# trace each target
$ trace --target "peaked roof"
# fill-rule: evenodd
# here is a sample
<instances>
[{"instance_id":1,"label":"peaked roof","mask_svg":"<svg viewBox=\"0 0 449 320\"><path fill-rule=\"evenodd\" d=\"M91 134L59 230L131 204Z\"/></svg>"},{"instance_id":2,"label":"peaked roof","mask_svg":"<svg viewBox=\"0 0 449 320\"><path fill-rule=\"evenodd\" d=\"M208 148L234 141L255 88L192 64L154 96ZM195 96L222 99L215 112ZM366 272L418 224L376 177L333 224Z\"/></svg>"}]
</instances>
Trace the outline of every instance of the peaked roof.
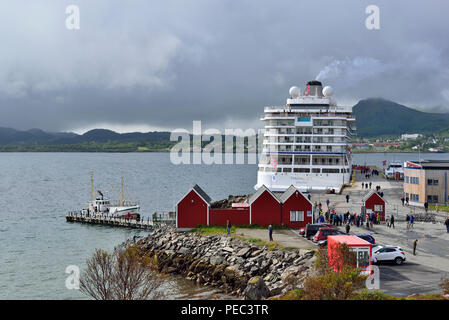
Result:
<instances>
[{"instance_id":1,"label":"peaked roof","mask_svg":"<svg viewBox=\"0 0 449 320\"><path fill-rule=\"evenodd\" d=\"M188 191L177 203L177 206L192 190L198 194L198 196L210 206L211 204L211 199L203 189L201 188L196 184L193 188Z\"/></svg>"},{"instance_id":2,"label":"peaked roof","mask_svg":"<svg viewBox=\"0 0 449 320\"><path fill-rule=\"evenodd\" d=\"M283 203L286 202L295 192L299 192L309 203L313 205L311 201L305 196L304 195L300 190L292 185L281 195L280 199L282 204Z\"/></svg>"},{"instance_id":3,"label":"peaked roof","mask_svg":"<svg viewBox=\"0 0 449 320\"><path fill-rule=\"evenodd\" d=\"M195 185L193 188L193 190L195 190L201 198L210 205L212 201L212 200L203 189L196 184Z\"/></svg>"},{"instance_id":4,"label":"peaked roof","mask_svg":"<svg viewBox=\"0 0 449 320\"><path fill-rule=\"evenodd\" d=\"M280 202L279 198L274 195L265 185L262 185L254 194L249 197L248 202L250 205L261 195L266 191L269 192L270 195L280 203Z\"/></svg>"},{"instance_id":5,"label":"peaked roof","mask_svg":"<svg viewBox=\"0 0 449 320\"><path fill-rule=\"evenodd\" d=\"M388 202L384 199L373 189L374 190L370 190L362 199L362 202L366 202L373 194L375 194L381 199L385 202Z\"/></svg>"}]
</instances>

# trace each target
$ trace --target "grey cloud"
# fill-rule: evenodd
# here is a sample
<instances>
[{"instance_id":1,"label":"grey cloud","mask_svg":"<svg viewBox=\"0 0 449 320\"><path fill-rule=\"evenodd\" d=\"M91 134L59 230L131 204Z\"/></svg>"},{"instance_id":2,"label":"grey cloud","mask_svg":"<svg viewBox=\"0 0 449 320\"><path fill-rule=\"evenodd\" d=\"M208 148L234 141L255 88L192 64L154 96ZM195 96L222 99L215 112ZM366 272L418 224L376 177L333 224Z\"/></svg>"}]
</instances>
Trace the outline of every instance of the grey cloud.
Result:
<instances>
[{"instance_id":1,"label":"grey cloud","mask_svg":"<svg viewBox=\"0 0 449 320\"><path fill-rule=\"evenodd\" d=\"M290 85L303 87L305 82L319 76L325 83L334 86L337 102L352 103L363 98L379 96L429 110L449 111L449 44L446 40L449 21L443 13L449 11L449 3L435 0L427 1L425 7L421 2L377 0L373 2L361 0L335 1L233 1L229 0L173 1L126 1L112 0L46 1L32 2L19 0L0 4L0 24L3 49L0 53L0 125L24 129L35 127L50 130L64 130L93 127L98 124L137 125L168 129L180 127L191 128L192 120L202 120L204 127L229 127L260 126L259 116L263 111L263 105L284 104ZM364 27L365 7L376 3L381 9L381 30L369 31ZM81 30L69 32L65 27L65 6L69 4L79 5L81 14Z\"/></svg>"}]
</instances>

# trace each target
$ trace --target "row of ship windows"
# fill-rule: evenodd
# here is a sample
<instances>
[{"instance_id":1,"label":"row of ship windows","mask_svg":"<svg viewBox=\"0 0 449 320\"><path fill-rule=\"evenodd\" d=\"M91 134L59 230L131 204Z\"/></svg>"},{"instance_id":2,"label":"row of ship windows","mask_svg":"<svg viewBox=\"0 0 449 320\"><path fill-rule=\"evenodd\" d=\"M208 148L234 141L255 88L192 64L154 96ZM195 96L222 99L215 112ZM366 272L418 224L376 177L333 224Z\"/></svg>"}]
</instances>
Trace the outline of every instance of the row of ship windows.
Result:
<instances>
[{"instance_id":1,"label":"row of ship windows","mask_svg":"<svg viewBox=\"0 0 449 320\"><path fill-rule=\"evenodd\" d=\"M273 156L269 157L261 157L259 164L271 164L288 165L292 165L292 161L295 165L309 165L311 160L310 161L310 157L294 157L294 162L291 156ZM341 161L341 158L331 157L313 157L311 162L315 165L340 165ZM347 163L346 159L345 161L346 165Z\"/></svg>"},{"instance_id":2,"label":"row of ship windows","mask_svg":"<svg viewBox=\"0 0 449 320\"><path fill-rule=\"evenodd\" d=\"M339 169L331 168L333 169L321 168L277 168L269 167L263 168L262 166L259 170L259 171L264 172L277 172L292 173L290 172L299 173L349 173L351 169L342 168L344 169Z\"/></svg>"},{"instance_id":3,"label":"row of ship windows","mask_svg":"<svg viewBox=\"0 0 449 320\"><path fill-rule=\"evenodd\" d=\"M269 137L269 138L265 140L265 141L273 143L294 143L292 142L301 143L324 143L328 142L330 143L341 142L345 142L346 140L345 138L339 137L329 137L325 138L321 137L314 137L313 139L310 137L296 137L296 139L293 139L293 137Z\"/></svg>"},{"instance_id":4,"label":"row of ship windows","mask_svg":"<svg viewBox=\"0 0 449 320\"><path fill-rule=\"evenodd\" d=\"M290 145L281 145L283 146L278 146L277 148L272 146L269 149L280 151L310 151L321 152L323 151L328 152L344 152L345 149L339 146L313 146L313 148L312 149L310 145L306 145L296 146L294 148Z\"/></svg>"},{"instance_id":5,"label":"row of ship windows","mask_svg":"<svg viewBox=\"0 0 449 320\"><path fill-rule=\"evenodd\" d=\"M322 120L317 119L313 120L313 125L316 126L342 126L346 125L346 120ZM290 119L281 120L268 120L268 124L270 125L277 126L290 126L294 125L295 121L296 120ZM273 116L280 116L275 114L271 114L266 116L266 117ZM311 118L306 116L307 117L298 117L301 118Z\"/></svg>"},{"instance_id":6,"label":"row of ship windows","mask_svg":"<svg viewBox=\"0 0 449 320\"><path fill-rule=\"evenodd\" d=\"M319 128L308 128L298 127L296 128L279 128L275 129L275 128L266 129L265 133L274 134L345 134L345 130L341 129L337 129L331 128L327 129Z\"/></svg>"}]
</instances>

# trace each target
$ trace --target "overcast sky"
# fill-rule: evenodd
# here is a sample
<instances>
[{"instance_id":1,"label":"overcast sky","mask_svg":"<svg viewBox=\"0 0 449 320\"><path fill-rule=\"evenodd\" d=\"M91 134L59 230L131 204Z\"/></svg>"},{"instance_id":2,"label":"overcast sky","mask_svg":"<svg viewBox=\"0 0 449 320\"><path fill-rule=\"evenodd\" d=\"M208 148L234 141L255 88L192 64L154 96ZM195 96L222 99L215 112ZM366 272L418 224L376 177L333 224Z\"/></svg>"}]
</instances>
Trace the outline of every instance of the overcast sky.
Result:
<instances>
[{"instance_id":1,"label":"overcast sky","mask_svg":"<svg viewBox=\"0 0 449 320\"><path fill-rule=\"evenodd\" d=\"M449 1L441 0L412 1L352 0L301 1L219 0L181 0L177 1L119 0L34 0L1 1L0 8L0 126L22 129L39 128L46 130L83 132L94 127L108 128L122 132L185 128L191 130L193 120L203 120L203 128L233 128L262 127L259 117L265 105L283 105L292 84L304 88L305 82L319 77L323 83L334 87L335 97L340 104L352 105L362 98L383 97L412 107L449 113ZM372 3L380 7L380 30L368 30L365 26L365 8ZM80 30L67 30L65 9L71 3L80 8Z\"/></svg>"}]
</instances>

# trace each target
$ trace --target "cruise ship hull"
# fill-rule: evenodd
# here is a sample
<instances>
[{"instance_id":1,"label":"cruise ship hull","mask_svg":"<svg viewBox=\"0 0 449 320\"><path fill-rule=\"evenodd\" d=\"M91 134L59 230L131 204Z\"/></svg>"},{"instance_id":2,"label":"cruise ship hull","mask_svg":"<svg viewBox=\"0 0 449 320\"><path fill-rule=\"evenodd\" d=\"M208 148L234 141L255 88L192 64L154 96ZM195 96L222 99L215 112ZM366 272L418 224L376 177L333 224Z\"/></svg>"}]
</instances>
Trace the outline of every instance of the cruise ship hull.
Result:
<instances>
[{"instance_id":1,"label":"cruise ship hull","mask_svg":"<svg viewBox=\"0 0 449 320\"><path fill-rule=\"evenodd\" d=\"M350 183L351 171L351 140L356 131L352 108L339 106L332 97L332 88L328 86L323 88L321 82L315 80L308 82L302 94L300 88L293 86L289 91L290 97L283 106L273 106L265 107L261 120L265 122L265 128L262 151L259 160L258 177L256 189L264 185L273 191L284 191L292 185L304 192L323 192L332 191L339 192L344 185Z\"/></svg>"},{"instance_id":2,"label":"cruise ship hull","mask_svg":"<svg viewBox=\"0 0 449 320\"><path fill-rule=\"evenodd\" d=\"M325 191L334 189L338 193L343 186L343 185L350 183L350 173L324 173L316 174L286 173L278 172L274 173L270 172L258 172L258 176L257 183L254 188L257 189L264 185L274 192L282 192L292 185L304 192Z\"/></svg>"}]
</instances>

